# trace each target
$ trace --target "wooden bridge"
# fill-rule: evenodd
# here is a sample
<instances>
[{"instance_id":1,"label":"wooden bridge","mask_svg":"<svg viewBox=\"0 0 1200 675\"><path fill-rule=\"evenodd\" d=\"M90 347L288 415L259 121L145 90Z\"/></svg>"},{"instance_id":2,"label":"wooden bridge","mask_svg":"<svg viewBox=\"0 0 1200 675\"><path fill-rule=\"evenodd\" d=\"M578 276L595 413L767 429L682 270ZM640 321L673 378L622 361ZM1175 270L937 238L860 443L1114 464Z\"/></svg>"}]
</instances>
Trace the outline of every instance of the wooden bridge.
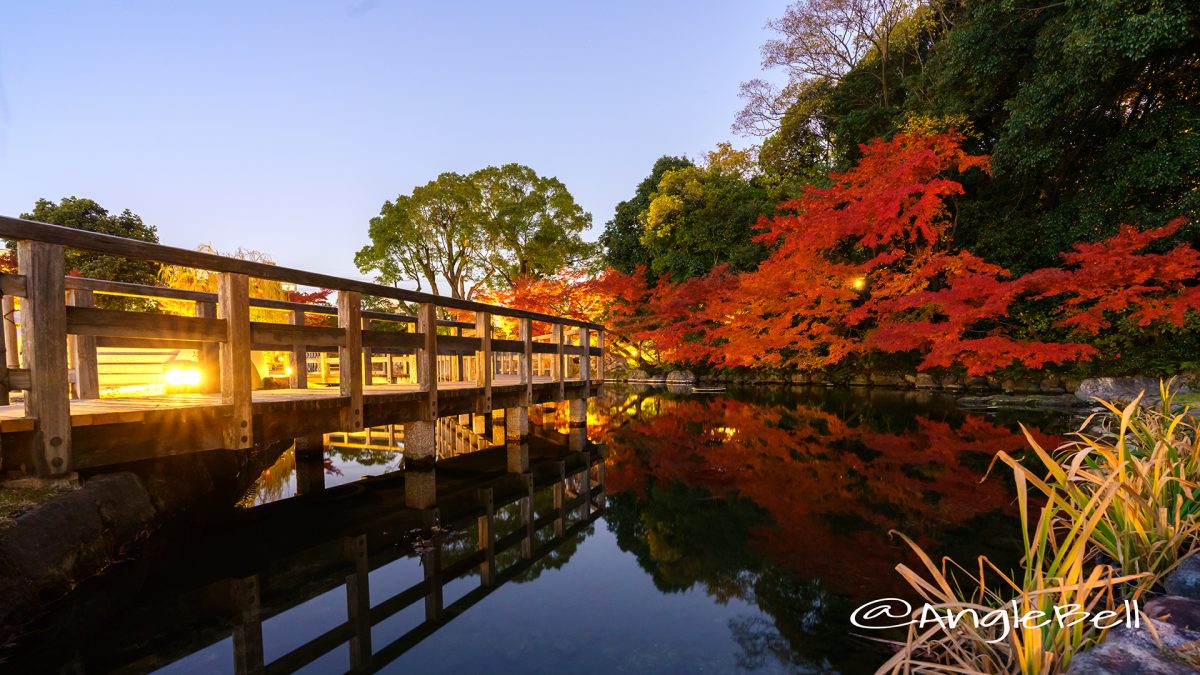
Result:
<instances>
[{"instance_id":1,"label":"wooden bridge","mask_svg":"<svg viewBox=\"0 0 1200 675\"><path fill-rule=\"evenodd\" d=\"M224 448L245 449L255 444L333 431L350 431L403 422L406 463L434 457L437 418L453 415L503 416L509 438L520 439L528 434L528 405L570 400L571 420L582 425L586 400L604 379L604 326L582 321L412 291L333 276L0 216L0 237L16 243L18 273L0 275L6 322L0 362L0 468L54 477L78 470L163 456ZM197 349L200 380L194 391L137 396L102 397L97 353L106 348L149 348ZM67 277L64 254L69 249L197 269L216 275L217 293ZM250 298L250 278L337 291L337 307ZM292 365L285 388L256 390L253 352L288 353ZM192 306L191 316L97 307L97 296L129 296ZM308 381L309 354L336 354L338 387L316 386ZM415 315L362 311L364 295L415 305ZM20 306L20 337L10 321L15 296ZM387 368L376 382L373 365L382 354ZM501 327L515 324L515 339L502 339ZM10 403L10 392L24 392L21 403ZM439 378L439 358L452 364ZM335 325L309 325L322 316ZM406 368L393 368L396 358L404 360Z\"/></svg>"}]
</instances>

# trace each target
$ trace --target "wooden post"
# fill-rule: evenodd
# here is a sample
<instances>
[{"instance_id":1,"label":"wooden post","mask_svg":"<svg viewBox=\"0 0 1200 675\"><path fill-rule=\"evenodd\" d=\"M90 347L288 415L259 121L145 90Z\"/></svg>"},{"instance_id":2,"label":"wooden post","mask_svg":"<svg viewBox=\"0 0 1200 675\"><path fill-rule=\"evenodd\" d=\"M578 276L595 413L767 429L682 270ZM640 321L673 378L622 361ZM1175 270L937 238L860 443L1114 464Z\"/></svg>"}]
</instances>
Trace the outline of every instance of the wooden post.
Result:
<instances>
[{"instance_id":1,"label":"wooden post","mask_svg":"<svg viewBox=\"0 0 1200 675\"><path fill-rule=\"evenodd\" d=\"M493 365L491 314L486 312L476 312L476 335L481 341L480 350L476 352L476 382L483 392L477 400L476 410L480 412L492 410L492 383Z\"/></svg>"},{"instance_id":2,"label":"wooden post","mask_svg":"<svg viewBox=\"0 0 1200 675\"><path fill-rule=\"evenodd\" d=\"M198 347L198 365L201 372L201 381L200 390L204 393L221 393L221 369L220 360L221 348L220 343L204 342ZM209 301L199 301L195 303L194 312L195 317L217 319L217 303Z\"/></svg>"},{"instance_id":3,"label":"wooden post","mask_svg":"<svg viewBox=\"0 0 1200 675\"><path fill-rule=\"evenodd\" d=\"M64 272L64 251L63 246L23 240L17 243L19 272L26 277L27 291L22 307L22 323L25 363L30 372L30 388L25 391L25 415L35 419L32 458L36 472L43 477L71 472L71 423L70 419Z\"/></svg>"},{"instance_id":4,"label":"wooden post","mask_svg":"<svg viewBox=\"0 0 1200 675\"><path fill-rule=\"evenodd\" d=\"M486 587L494 584L496 576L494 515L494 503L493 488L481 488L477 492L477 498L484 511L483 515L479 516L477 522L478 535L477 548L485 552L485 558L480 567L481 585Z\"/></svg>"},{"instance_id":5,"label":"wooden post","mask_svg":"<svg viewBox=\"0 0 1200 675\"><path fill-rule=\"evenodd\" d=\"M565 395L564 349L564 340L563 325L555 323L552 327L552 340L556 347L556 353L555 353L551 371L553 380L557 383L556 397L555 401L564 401Z\"/></svg>"},{"instance_id":6,"label":"wooden post","mask_svg":"<svg viewBox=\"0 0 1200 675\"><path fill-rule=\"evenodd\" d=\"M289 386L294 389L307 389L307 345L293 345L291 358L292 364L292 373L289 379ZM305 310L297 309L292 311L292 325L305 326Z\"/></svg>"},{"instance_id":7,"label":"wooden post","mask_svg":"<svg viewBox=\"0 0 1200 675\"><path fill-rule=\"evenodd\" d=\"M596 376L599 381L603 382L605 378L605 362L606 358L605 345L605 339L606 335L604 329L597 332L597 345L599 354L597 363Z\"/></svg>"},{"instance_id":8,"label":"wooden post","mask_svg":"<svg viewBox=\"0 0 1200 675\"><path fill-rule=\"evenodd\" d=\"M519 375L520 381L524 386L522 405L528 406L533 404L533 363L532 320L527 318L520 318L518 326L518 337L523 343L523 349L519 359Z\"/></svg>"},{"instance_id":9,"label":"wooden post","mask_svg":"<svg viewBox=\"0 0 1200 675\"><path fill-rule=\"evenodd\" d=\"M591 513L592 507L591 484L591 454L585 451L582 455L584 466L581 479L581 486L584 497L582 512L582 517L587 518Z\"/></svg>"},{"instance_id":10,"label":"wooden post","mask_svg":"<svg viewBox=\"0 0 1200 675\"><path fill-rule=\"evenodd\" d=\"M253 675L265 672L260 598L257 577L253 576L247 578L233 581L232 587L234 604L238 609L238 616L232 632L235 674L240 675Z\"/></svg>"},{"instance_id":11,"label":"wooden post","mask_svg":"<svg viewBox=\"0 0 1200 675\"><path fill-rule=\"evenodd\" d=\"M373 352L371 348L365 346L361 348L363 365L363 384L366 386L373 384ZM361 321L361 327L363 331L370 330L370 320L364 317Z\"/></svg>"},{"instance_id":12,"label":"wooden post","mask_svg":"<svg viewBox=\"0 0 1200 675\"><path fill-rule=\"evenodd\" d=\"M248 279L247 275L232 273L218 273L218 314L226 323L226 340L220 345L221 389L222 402L233 407L230 419L224 431L224 444L227 449L243 449L253 447L252 415L251 342L249 312Z\"/></svg>"},{"instance_id":13,"label":"wooden post","mask_svg":"<svg viewBox=\"0 0 1200 675\"><path fill-rule=\"evenodd\" d=\"M95 336L77 335L68 335L69 361L75 373L74 399L99 399L97 351ZM68 304L78 307L94 307L94 295L91 290L81 289L72 289L67 292Z\"/></svg>"},{"instance_id":14,"label":"wooden post","mask_svg":"<svg viewBox=\"0 0 1200 675\"><path fill-rule=\"evenodd\" d=\"M419 390L427 393L426 400L419 414L421 420L437 420L438 403L437 398L437 345L436 322L436 306L432 303L420 303L418 313L417 329L423 336L422 346L416 350L416 375Z\"/></svg>"},{"instance_id":15,"label":"wooden post","mask_svg":"<svg viewBox=\"0 0 1200 675\"><path fill-rule=\"evenodd\" d=\"M579 338L581 350L580 361L580 380L584 383L582 395L586 398L590 395L590 330L584 326L579 329Z\"/></svg>"},{"instance_id":16,"label":"wooden post","mask_svg":"<svg viewBox=\"0 0 1200 675\"><path fill-rule=\"evenodd\" d=\"M525 483L526 495L520 499L520 512L521 522L524 529L524 535L521 540L520 549L520 555L523 560L531 560L533 556L533 545L535 532L533 503L534 499L534 479L532 473L525 473L522 477Z\"/></svg>"},{"instance_id":17,"label":"wooden post","mask_svg":"<svg viewBox=\"0 0 1200 675\"><path fill-rule=\"evenodd\" d=\"M0 305L0 309L3 313L3 335L7 348L5 359L7 367L13 369L20 368L18 334L15 319L16 304L13 296L4 296Z\"/></svg>"},{"instance_id":18,"label":"wooden post","mask_svg":"<svg viewBox=\"0 0 1200 675\"><path fill-rule=\"evenodd\" d=\"M330 368L328 354L326 351L321 351L319 355L319 367L321 375L321 380L322 386L327 386L329 382Z\"/></svg>"},{"instance_id":19,"label":"wooden post","mask_svg":"<svg viewBox=\"0 0 1200 675\"><path fill-rule=\"evenodd\" d=\"M456 358L458 373L458 379L466 380L468 379L464 369L464 357L462 351L456 351ZM463 331L462 327L460 326L456 328L456 334L458 337L462 337Z\"/></svg>"},{"instance_id":20,"label":"wooden post","mask_svg":"<svg viewBox=\"0 0 1200 675\"><path fill-rule=\"evenodd\" d=\"M10 399L8 353L10 350L15 351L17 348L15 340L10 343L8 339L7 330L0 332L0 405L10 405ZM0 303L7 304L10 300L9 296L4 296ZM3 320L7 327L8 318L4 317L0 319Z\"/></svg>"},{"instance_id":21,"label":"wooden post","mask_svg":"<svg viewBox=\"0 0 1200 675\"><path fill-rule=\"evenodd\" d=\"M555 511L554 530L554 536L560 538L564 535L565 525L565 489L566 483L565 466L565 462L560 461L556 463L557 479L552 488L553 502L553 506Z\"/></svg>"},{"instance_id":22,"label":"wooden post","mask_svg":"<svg viewBox=\"0 0 1200 675\"><path fill-rule=\"evenodd\" d=\"M443 608L443 592L441 576L441 544L435 535L432 541L425 548L422 554L422 561L426 586L425 605L426 622L435 623L440 620Z\"/></svg>"},{"instance_id":23,"label":"wooden post","mask_svg":"<svg viewBox=\"0 0 1200 675\"><path fill-rule=\"evenodd\" d=\"M341 412L341 428L346 431L359 431L363 429L363 383L361 294L357 292L338 291L338 326L345 331L345 344L339 348L339 362L340 366L339 387L341 396L348 398L348 402Z\"/></svg>"},{"instance_id":24,"label":"wooden post","mask_svg":"<svg viewBox=\"0 0 1200 675\"><path fill-rule=\"evenodd\" d=\"M347 616L348 622L354 626L354 632L349 641L350 657L350 672L370 672L372 659L368 551L367 538L365 534L347 538L345 542L346 554L355 571L346 577Z\"/></svg>"},{"instance_id":25,"label":"wooden post","mask_svg":"<svg viewBox=\"0 0 1200 675\"><path fill-rule=\"evenodd\" d=\"M606 471L605 454L603 450L599 454L599 460L597 464L597 479L600 494L597 500L598 508L602 510L606 507Z\"/></svg>"}]
</instances>

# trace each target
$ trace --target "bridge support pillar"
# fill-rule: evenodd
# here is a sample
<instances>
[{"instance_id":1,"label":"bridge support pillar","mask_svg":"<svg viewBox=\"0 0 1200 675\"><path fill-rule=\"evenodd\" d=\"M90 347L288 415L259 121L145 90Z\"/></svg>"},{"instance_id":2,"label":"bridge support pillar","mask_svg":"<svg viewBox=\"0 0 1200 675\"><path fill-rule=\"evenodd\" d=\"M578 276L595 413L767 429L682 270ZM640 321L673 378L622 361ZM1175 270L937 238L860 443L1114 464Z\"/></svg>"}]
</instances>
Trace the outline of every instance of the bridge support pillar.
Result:
<instances>
[{"instance_id":1,"label":"bridge support pillar","mask_svg":"<svg viewBox=\"0 0 1200 675\"><path fill-rule=\"evenodd\" d=\"M325 489L324 472L324 438L321 434L296 439L295 450L297 493L303 495L319 492Z\"/></svg>"},{"instance_id":2,"label":"bridge support pillar","mask_svg":"<svg viewBox=\"0 0 1200 675\"><path fill-rule=\"evenodd\" d=\"M510 440L506 442L506 460L507 472L512 473L525 473L529 471L530 462L529 459L529 443L522 441Z\"/></svg>"},{"instance_id":3,"label":"bridge support pillar","mask_svg":"<svg viewBox=\"0 0 1200 675\"><path fill-rule=\"evenodd\" d=\"M404 424L404 449L405 469L433 468L436 456L437 434L437 423L433 421L415 421Z\"/></svg>"},{"instance_id":4,"label":"bridge support pillar","mask_svg":"<svg viewBox=\"0 0 1200 675\"><path fill-rule=\"evenodd\" d=\"M580 427L585 427L587 420L587 399L572 399L569 403L569 425L571 428Z\"/></svg>"},{"instance_id":5,"label":"bridge support pillar","mask_svg":"<svg viewBox=\"0 0 1200 675\"><path fill-rule=\"evenodd\" d=\"M490 440L491 428L490 421L488 415L483 413L476 413L471 415L471 429L473 433L487 440Z\"/></svg>"},{"instance_id":6,"label":"bridge support pillar","mask_svg":"<svg viewBox=\"0 0 1200 675\"><path fill-rule=\"evenodd\" d=\"M529 420L529 412L527 408L523 407L505 409L506 436L506 440L524 440L528 438L530 433Z\"/></svg>"}]
</instances>

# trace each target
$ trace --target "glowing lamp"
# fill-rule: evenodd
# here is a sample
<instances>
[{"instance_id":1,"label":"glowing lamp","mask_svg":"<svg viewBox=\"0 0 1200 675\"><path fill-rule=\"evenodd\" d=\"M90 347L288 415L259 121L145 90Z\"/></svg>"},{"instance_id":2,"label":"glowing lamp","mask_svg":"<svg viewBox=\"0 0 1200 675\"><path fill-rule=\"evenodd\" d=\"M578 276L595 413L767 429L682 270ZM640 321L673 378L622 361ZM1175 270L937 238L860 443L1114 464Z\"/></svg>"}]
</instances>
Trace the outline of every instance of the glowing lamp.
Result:
<instances>
[{"instance_id":1,"label":"glowing lamp","mask_svg":"<svg viewBox=\"0 0 1200 675\"><path fill-rule=\"evenodd\" d=\"M201 372L195 369L173 368L164 373L164 379L168 385L179 387L194 387L199 385L201 381Z\"/></svg>"}]
</instances>

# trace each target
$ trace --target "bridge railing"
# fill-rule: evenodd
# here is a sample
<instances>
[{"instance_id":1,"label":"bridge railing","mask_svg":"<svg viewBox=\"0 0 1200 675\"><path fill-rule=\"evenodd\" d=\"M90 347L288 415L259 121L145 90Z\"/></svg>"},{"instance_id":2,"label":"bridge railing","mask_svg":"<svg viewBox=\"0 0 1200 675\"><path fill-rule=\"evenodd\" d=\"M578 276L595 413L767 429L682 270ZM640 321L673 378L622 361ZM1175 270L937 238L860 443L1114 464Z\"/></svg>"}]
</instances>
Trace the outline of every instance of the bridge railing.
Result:
<instances>
[{"instance_id":1,"label":"bridge railing","mask_svg":"<svg viewBox=\"0 0 1200 675\"><path fill-rule=\"evenodd\" d=\"M594 323L399 288L8 217L0 216L0 237L16 243L18 274L0 274L0 291L11 308L11 297L20 297L22 314L20 361L0 357L0 396L11 390L24 390L24 416L35 420L31 445L35 473L54 476L71 471L71 373L73 365L76 396L89 399L99 395L96 348L109 345L197 348L211 388L228 410L222 434L225 448L240 449L253 446L252 350L292 351L298 365L309 351L338 351L342 430L357 431L363 428L364 355L369 365L371 353L413 354L417 387L425 394L418 416L425 421L438 418L438 356L474 353L476 364L477 406L490 411L495 354L517 353L518 375L527 402L532 399L534 354L549 356L551 379L558 383L558 398L564 397L569 357L579 357L579 379L588 382L603 378L604 327ZM203 270L217 275L217 293L66 277L65 250L71 249ZM337 307L250 298L250 277L336 291ZM95 307L96 292L194 302L194 316L181 316ZM416 316L362 311L363 295L400 301L417 306ZM519 326L517 340L494 337L493 317L514 318ZM251 307L291 312L289 323L251 321ZM438 319L439 309L474 313L474 323ZM305 325L309 313L336 317L336 326ZM407 324L404 332L373 329L373 320ZM534 341L533 322L549 326L550 342ZM306 388L306 367L293 367L293 387ZM578 333L577 344L567 344L565 329ZM17 350L6 330L5 350ZM599 356L596 372L591 369L591 357Z\"/></svg>"}]
</instances>

